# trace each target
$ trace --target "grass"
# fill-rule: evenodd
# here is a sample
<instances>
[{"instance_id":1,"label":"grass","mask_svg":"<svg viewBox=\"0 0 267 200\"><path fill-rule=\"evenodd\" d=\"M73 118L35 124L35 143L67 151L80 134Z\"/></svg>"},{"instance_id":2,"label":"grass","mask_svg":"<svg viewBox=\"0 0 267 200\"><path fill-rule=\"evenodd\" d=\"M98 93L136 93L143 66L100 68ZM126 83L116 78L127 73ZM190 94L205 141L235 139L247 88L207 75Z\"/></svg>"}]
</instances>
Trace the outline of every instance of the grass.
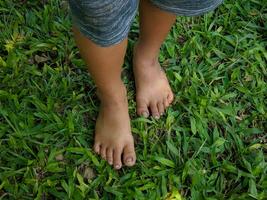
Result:
<instances>
[{"instance_id":1,"label":"grass","mask_svg":"<svg viewBox=\"0 0 267 200\"><path fill-rule=\"evenodd\" d=\"M0 162L0 199L161 199L179 199L206 200L227 199L240 200L267 199L267 165L266 161L267 143L267 51L267 22L266 18L267 6L265 1L253 0L245 1L239 0L233 1L227 0L219 9L204 16L192 18L179 17L162 48L160 60L165 69L176 97L176 101L161 120L138 118L135 113L134 86L131 65L132 46L138 35L137 20L133 25L130 35L130 41L123 72L124 81L128 89L130 115L132 119L132 131L135 137L138 160L135 167L115 171L92 151L94 126L99 104L95 94L95 87L74 43L70 29L71 23L66 2L57 0L43 1L25 1L3 0L0 4Z\"/></svg>"}]
</instances>

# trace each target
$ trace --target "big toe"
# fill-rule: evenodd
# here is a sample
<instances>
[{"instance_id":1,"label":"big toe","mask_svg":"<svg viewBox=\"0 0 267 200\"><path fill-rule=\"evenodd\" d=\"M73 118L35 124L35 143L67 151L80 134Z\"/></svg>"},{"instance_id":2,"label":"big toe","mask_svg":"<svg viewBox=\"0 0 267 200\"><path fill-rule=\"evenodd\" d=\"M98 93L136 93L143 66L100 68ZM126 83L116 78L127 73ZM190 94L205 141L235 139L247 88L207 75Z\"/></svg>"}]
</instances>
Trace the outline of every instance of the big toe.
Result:
<instances>
[{"instance_id":1,"label":"big toe","mask_svg":"<svg viewBox=\"0 0 267 200\"><path fill-rule=\"evenodd\" d=\"M147 104L146 104L144 99L140 98L138 98L136 99L137 105L137 114L146 118L149 116L149 112Z\"/></svg>"},{"instance_id":2,"label":"big toe","mask_svg":"<svg viewBox=\"0 0 267 200\"><path fill-rule=\"evenodd\" d=\"M133 144L129 144L125 146L123 152L123 161L126 166L130 166L129 167L134 165L136 161L136 156L134 148L134 145Z\"/></svg>"},{"instance_id":3,"label":"big toe","mask_svg":"<svg viewBox=\"0 0 267 200\"><path fill-rule=\"evenodd\" d=\"M160 114L158 109L157 102L153 102L150 104L150 108L152 115L155 119L159 119L160 118Z\"/></svg>"}]
</instances>

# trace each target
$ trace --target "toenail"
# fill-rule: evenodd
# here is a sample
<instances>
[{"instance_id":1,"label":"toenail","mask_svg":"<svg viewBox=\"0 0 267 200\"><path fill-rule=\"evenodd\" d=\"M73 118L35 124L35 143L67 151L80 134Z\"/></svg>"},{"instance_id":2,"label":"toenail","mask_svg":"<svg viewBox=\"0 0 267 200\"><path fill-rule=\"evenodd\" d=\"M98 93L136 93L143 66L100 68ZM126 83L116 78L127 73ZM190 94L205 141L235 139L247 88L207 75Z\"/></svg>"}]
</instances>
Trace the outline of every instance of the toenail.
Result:
<instances>
[{"instance_id":1,"label":"toenail","mask_svg":"<svg viewBox=\"0 0 267 200\"><path fill-rule=\"evenodd\" d=\"M142 116L146 118L150 115L146 112L142 112Z\"/></svg>"},{"instance_id":2,"label":"toenail","mask_svg":"<svg viewBox=\"0 0 267 200\"><path fill-rule=\"evenodd\" d=\"M95 149L94 149L97 154L99 154L99 147L95 147Z\"/></svg>"},{"instance_id":3,"label":"toenail","mask_svg":"<svg viewBox=\"0 0 267 200\"><path fill-rule=\"evenodd\" d=\"M160 113L161 117L164 113Z\"/></svg>"},{"instance_id":4,"label":"toenail","mask_svg":"<svg viewBox=\"0 0 267 200\"><path fill-rule=\"evenodd\" d=\"M111 166L112 163L112 160L108 160L108 162Z\"/></svg>"},{"instance_id":5,"label":"toenail","mask_svg":"<svg viewBox=\"0 0 267 200\"><path fill-rule=\"evenodd\" d=\"M118 169L120 168L120 165L115 165L115 168Z\"/></svg>"},{"instance_id":6,"label":"toenail","mask_svg":"<svg viewBox=\"0 0 267 200\"><path fill-rule=\"evenodd\" d=\"M129 157L126 161L127 163L131 163L133 160L134 159L130 157L130 159Z\"/></svg>"},{"instance_id":7,"label":"toenail","mask_svg":"<svg viewBox=\"0 0 267 200\"><path fill-rule=\"evenodd\" d=\"M159 115L155 115L155 119L159 119L160 118Z\"/></svg>"}]
</instances>

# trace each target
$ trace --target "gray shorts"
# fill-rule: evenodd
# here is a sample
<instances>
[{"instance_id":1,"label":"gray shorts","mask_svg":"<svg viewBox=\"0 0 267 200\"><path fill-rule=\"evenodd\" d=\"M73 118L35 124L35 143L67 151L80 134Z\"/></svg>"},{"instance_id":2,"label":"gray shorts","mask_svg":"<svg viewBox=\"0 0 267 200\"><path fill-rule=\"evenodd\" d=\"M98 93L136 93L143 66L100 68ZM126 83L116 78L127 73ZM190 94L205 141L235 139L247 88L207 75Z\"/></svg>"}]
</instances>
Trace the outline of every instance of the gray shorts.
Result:
<instances>
[{"instance_id":1,"label":"gray shorts","mask_svg":"<svg viewBox=\"0 0 267 200\"><path fill-rule=\"evenodd\" d=\"M132 22L133 22L138 6L139 0L69 0L70 7L73 21L74 25L87 37L97 44L101 46L110 46L116 44L120 42L127 37ZM190 16L200 15L212 10L213 10L222 3L223 0L150 0L152 4L156 6L165 11L173 13L177 15Z\"/></svg>"}]
</instances>

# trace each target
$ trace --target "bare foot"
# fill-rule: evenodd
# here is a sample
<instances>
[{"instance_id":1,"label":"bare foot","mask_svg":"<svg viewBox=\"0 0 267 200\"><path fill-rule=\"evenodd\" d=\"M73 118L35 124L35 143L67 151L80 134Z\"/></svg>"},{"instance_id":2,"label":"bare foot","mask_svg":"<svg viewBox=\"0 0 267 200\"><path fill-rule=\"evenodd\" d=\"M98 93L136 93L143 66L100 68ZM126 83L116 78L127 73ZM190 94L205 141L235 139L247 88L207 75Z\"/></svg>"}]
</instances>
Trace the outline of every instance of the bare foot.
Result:
<instances>
[{"instance_id":1,"label":"bare foot","mask_svg":"<svg viewBox=\"0 0 267 200\"><path fill-rule=\"evenodd\" d=\"M151 114L154 118L159 119L164 112L167 107L172 103L174 97L166 76L158 61L158 58L151 58L140 45L137 44L134 49L133 68L134 72L136 89L137 93L136 95L137 109L137 114L142 116L147 117Z\"/></svg>"},{"instance_id":2,"label":"bare foot","mask_svg":"<svg viewBox=\"0 0 267 200\"><path fill-rule=\"evenodd\" d=\"M109 164L114 166L115 169L120 169L123 163L127 166L132 166L135 164L136 158L134 147L134 142L133 137L131 133L130 122L128 111L128 105L127 100L126 91L123 86L120 91L114 95L107 95L99 94L101 101L101 105L100 110L96 124L95 133L95 140L94 149L97 154L100 154L103 159L107 160Z\"/></svg>"}]
</instances>

